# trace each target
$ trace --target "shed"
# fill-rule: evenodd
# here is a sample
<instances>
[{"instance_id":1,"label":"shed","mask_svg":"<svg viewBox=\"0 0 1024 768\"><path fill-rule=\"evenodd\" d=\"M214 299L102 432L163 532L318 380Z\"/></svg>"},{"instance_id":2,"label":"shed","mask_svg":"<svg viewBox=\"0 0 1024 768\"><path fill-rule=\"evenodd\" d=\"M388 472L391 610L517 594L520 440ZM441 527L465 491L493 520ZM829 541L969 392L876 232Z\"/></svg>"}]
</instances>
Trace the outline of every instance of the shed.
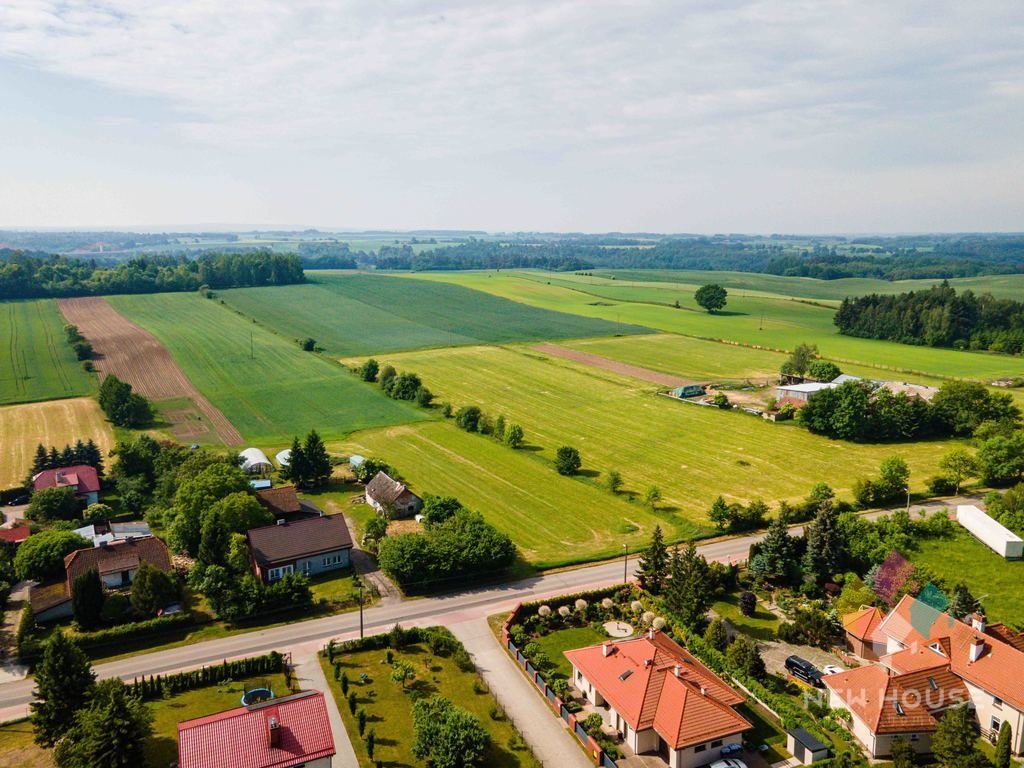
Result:
<instances>
[{"instance_id":1,"label":"shed","mask_svg":"<svg viewBox=\"0 0 1024 768\"><path fill-rule=\"evenodd\" d=\"M975 505L957 505L957 522L983 543L1004 558L1011 560L1021 559L1024 555L1024 539L1016 535Z\"/></svg>"},{"instance_id":2,"label":"shed","mask_svg":"<svg viewBox=\"0 0 1024 768\"><path fill-rule=\"evenodd\" d=\"M285 468L290 465L291 453L291 449L284 449L276 454L275 458L279 467Z\"/></svg>"},{"instance_id":3,"label":"shed","mask_svg":"<svg viewBox=\"0 0 1024 768\"><path fill-rule=\"evenodd\" d=\"M273 471L273 466L265 454L259 448L248 448L239 453L242 460L241 467L245 472L252 474L265 474Z\"/></svg>"},{"instance_id":4,"label":"shed","mask_svg":"<svg viewBox=\"0 0 1024 768\"><path fill-rule=\"evenodd\" d=\"M703 385L697 384L687 384L675 388L671 391L673 396L680 398L685 398L699 396L705 394L705 389Z\"/></svg>"},{"instance_id":5,"label":"shed","mask_svg":"<svg viewBox=\"0 0 1024 768\"><path fill-rule=\"evenodd\" d=\"M829 749L805 729L797 728L787 731L787 749L802 765L808 765L828 757Z\"/></svg>"},{"instance_id":6,"label":"shed","mask_svg":"<svg viewBox=\"0 0 1024 768\"><path fill-rule=\"evenodd\" d=\"M352 469L356 469L362 465L366 461L366 457L356 454L349 457L349 465Z\"/></svg>"}]
</instances>

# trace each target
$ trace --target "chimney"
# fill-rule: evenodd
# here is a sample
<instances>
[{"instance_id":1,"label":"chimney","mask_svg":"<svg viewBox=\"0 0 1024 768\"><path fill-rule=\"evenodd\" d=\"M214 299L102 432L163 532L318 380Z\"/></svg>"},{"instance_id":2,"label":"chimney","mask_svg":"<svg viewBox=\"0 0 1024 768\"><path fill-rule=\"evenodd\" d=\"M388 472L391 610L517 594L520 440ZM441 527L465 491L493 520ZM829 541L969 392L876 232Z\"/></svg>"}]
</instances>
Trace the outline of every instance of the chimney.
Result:
<instances>
[{"instance_id":1,"label":"chimney","mask_svg":"<svg viewBox=\"0 0 1024 768\"><path fill-rule=\"evenodd\" d=\"M982 637L975 636L971 643L969 651L969 658L971 663L975 662L980 658L984 651L986 645Z\"/></svg>"},{"instance_id":2,"label":"chimney","mask_svg":"<svg viewBox=\"0 0 1024 768\"><path fill-rule=\"evenodd\" d=\"M706 687L702 686L701 685L700 692L702 696L707 696L707 691Z\"/></svg>"},{"instance_id":3,"label":"chimney","mask_svg":"<svg viewBox=\"0 0 1024 768\"><path fill-rule=\"evenodd\" d=\"M985 633L986 629L986 618L984 614L980 612L971 613L970 619L971 625L974 630L981 633Z\"/></svg>"},{"instance_id":4,"label":"chimney","mask_svg":"<svg viewBox=\"0 0 1024 768\"><path fill-rule=\"evenodd\" d=\"M653 659L644 659L644 664L645 668L650 668L653 664Z\"/></svg>"},{"instance_id":5,"label":"chimney","mask_svg":"<svg viewBox=\"0 0 1024 768\"><path fill-rule=\"evenodd\" d=\"M656 631L652 626L648 631L648 639L653 641L655 636L655 631Z\"/></svg>"},{"instance_id":6,"label":"chimney","mask_svg":"<svg viewBox=\"0 0 1024 768\"><path fill-rule=\"evenodd\" d=\"M681 678L682 668L681 664L676 663L673 670L673 674L678 678Z\"/></svg>"},{"instance_id":7,"label":"chimney","mask_svg":"<svg viewBox=\"0 0 1024 768\"><path fill-rule=\"evenodd\" d=\"M267 721L268 729L268 740L270 748L276 748L280 746L281 735L280 732L280 724L276 716L272 715L269 716Z\"/></svg>"},{"instance_id":8,"label":"chimney","mask_svg":"<svg viewBox=\"0 0 1024 768\"><path fill-rule=\"evenodd\" d=\"M614 646L610 641L603 644L602 651L603 657L609 657L614 651Z\"/></svg>"}]
</instances>

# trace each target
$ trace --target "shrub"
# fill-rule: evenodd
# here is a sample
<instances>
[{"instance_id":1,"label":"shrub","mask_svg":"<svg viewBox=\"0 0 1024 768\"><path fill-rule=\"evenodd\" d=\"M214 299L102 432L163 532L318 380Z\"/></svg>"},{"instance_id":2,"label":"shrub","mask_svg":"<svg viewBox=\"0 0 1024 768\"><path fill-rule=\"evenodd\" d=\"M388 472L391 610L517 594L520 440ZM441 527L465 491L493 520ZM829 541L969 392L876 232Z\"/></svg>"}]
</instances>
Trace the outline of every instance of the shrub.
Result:
<instances>
[{"instance_id":1,"label":"shrub","mask_svg":"<svg viewBox=\"0 0 1024 768\"><path fill-rule=\"evenodd\" d=\"M480 408L476 406L463 406L455 413L455 422L458 427L468 432L477 432L482 413Z\"/></svg>"},{"instance_id":2,"label":"shrub","mask_svg":"<svg viewBox=\"0 0 1024 768\"><path fill-rule=\"evenodd\" d=\"M931 494L939 496L947 496L956 493L957 487L954 479L943 475L937 475L928 479L927 484L928 489Z\"/></svg>"},{"instance_id":3,"label":"shrub","mask_svg":"<svg viewBox=\"0 0 1024 768\"><path fill-rule=\"evenodd\" d=\"M571 476L576 474L582 466L581 458L579 452L576 448L569 446L562 446L557 449L555 461L555 468L558 473L565 476Z\"/></svg>"},{"instance_id":4,"label":"shrub","mask_svg":"<svg viewBox=\"0 0 1024 768\"><path fill-rule=\"evenodd\" d=\"M748 591L743 591L739 597L739 608L742 614L749 617L753 616L756 611L757 599L755 593Z\"/></svg>"}]
</instances>

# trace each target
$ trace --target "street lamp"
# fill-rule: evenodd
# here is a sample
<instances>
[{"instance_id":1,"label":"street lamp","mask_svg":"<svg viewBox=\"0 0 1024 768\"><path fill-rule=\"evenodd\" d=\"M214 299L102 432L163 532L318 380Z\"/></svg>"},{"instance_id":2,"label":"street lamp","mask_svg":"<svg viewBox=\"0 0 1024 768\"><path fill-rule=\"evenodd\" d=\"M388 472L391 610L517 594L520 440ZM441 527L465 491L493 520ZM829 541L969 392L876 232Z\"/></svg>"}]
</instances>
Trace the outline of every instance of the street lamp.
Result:
<instances>
[{"instance_id":1,"label":"street lamp","mask_svg":"<svg viewBox=\"0 0 1024 768\"><path fill-rule=\"evenodd\" d=\"M628 545L623 543L624 559L624 584L628 584Z\"/></svg>"},{"instance_id":2,"label":"street lamp","mask_svg":"<svg viewBox=\"0 0 1024 768\"><path fill-rule=\"evenodd\" d=\"M908 516L909 516L911 500L911 493L910 488L908 483L905 489L907 492L907 504L906 511Z\"/></svg>"}]
</instances>

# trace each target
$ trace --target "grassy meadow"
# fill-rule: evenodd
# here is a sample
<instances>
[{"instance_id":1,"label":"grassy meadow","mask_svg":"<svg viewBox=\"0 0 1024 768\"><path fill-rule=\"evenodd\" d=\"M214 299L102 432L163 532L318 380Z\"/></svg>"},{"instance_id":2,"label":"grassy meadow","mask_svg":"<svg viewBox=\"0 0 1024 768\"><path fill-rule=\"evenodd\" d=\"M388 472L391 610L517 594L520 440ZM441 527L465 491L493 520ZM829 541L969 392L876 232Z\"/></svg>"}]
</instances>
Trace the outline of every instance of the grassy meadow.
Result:
<instances>
[{"instance_id":1,"label":"grassy meadow","mask_svg":"<svg viewBox=\"0 0 1024 768\"><path fill-rule=\"evenodd\" d=\"M694 284L667 288L642 284L626 285L595 277L533 272L452 272L415 275L407 279L434 280L475 288L539 307L606 319L623 324L635 324L667 332L714 340L720 340L779 351L790 350L802 342L816 343L823 356L849 366L877 369L876 377L889 376L894 372L913 375L987 380L1024 374L1024 359L1019 357L939 349L842 336L832 322L833 306L781 296L731 294L725 311L711 315L698 307L693 298Z\"/></svg>"},{"instance_id":2,"label":"grassy meadow","mask_svg":"<svg viewBox=\"0 0 1024 768\"><path fill-rule=\"evenodd\" d=\"M537 436L524 420L527 446L514 451L485 436L463 432L452 423L428 423L361 432L339 447L345 451L382 458L395 467L416 492L455 496L513 539L529 563L544 568L621 555L623 543L633 551L648 541L655 526L660 524L668 537L681 540L708 532L697 520L702 516L666 508L655 513L639 502L631 503L624 495L614 496L599 484L585 478L573 479L558 475L532 444ZM369 512L369 507L345 507L345 515L359 510Z\"/></svg>"},{"instance_id":3,"label":"grassy meadow","mask_svg":"<svg viewBox=\"0 0 1024 768\"><path fill-rule=\"evenodd\" d=\"M458 345L603 336L614 334L618 329L608 321L550 311L445 283L412 283L391 277L363 274L319 272L313 274L311 283L303 285L234 289L218 293L228 306L290 339L313 338L330 354L346 356ZM644 329L632 328L623 332L636 333Z\"/></svg>"},{"instance_id":4,"label":"grassy meadow","mask_svg":"<svg viewBox=\"0 0 1024 768\"><path fill-rule=\"evenodd\" d=\"M658 386L538 353L528 347L472 347L446 350L389 355L380 360L419 374L440 400L457 406L477 404L493 417L500 415L523 426L532 458L552 463L557 447L570 444L580 450L587 475L573 482L600 486L608 470L617 469L625 479L624 491L642 495L648 486L657 484L664 496L663 508L683 520L699 525L706 523L706 511L717 495L740 501L762 496L766 501L801 498L817 480L827 482L847 497L855 479L874 473L882 457L902 454L912 469L912 486L919 491L950 443L941 441L906 444L863 445L825 439L790 423L773 424L738 411L727 412L655 396ZM360 433L361 444L370 438Z\"/></svg>"},{"instance_id":5,"label":"grassy meadow","mask_svg":"<svg viewBox=\"0 0 1024 768\"><path fill-rule=\"evenodd\" d=\"M116 296L109 299L115 309L156 336L167 348L189 378L251 443L288 443L292 436L315 428L327 439L337 439L362 428L417 421L429 416L422 409L387 398L375 388L364 385L335 362L301 350L297 345L198 294L158 294L142 296Z\"/></svg>"},{"instance_id":6,"label":"grassy meadow","mask_svg":"<svg viewBox=\"0 0 1024 768\"><path fill-rule=\"evenodd\" d=\"M31 402L91 394L95 389L95 377L83 371L63 333L64 321L53 299L0 302L0 337L3 341L0 350L0 404Z\"/></svg>"},{"instance_id":7,"label":"grassy meadow","mask_svg":"<svg viewBox=\"0 0 1024 768\"><path fill-rule=\"evenodd\" d=\"M79 439L86 441L91 437L106 455L114 443L114 435L95 399L82 397L0 407L0 488L14 487L22 482L29 471L36 447L39 443L60 448Z\"/></svg>"}]
</instances>

